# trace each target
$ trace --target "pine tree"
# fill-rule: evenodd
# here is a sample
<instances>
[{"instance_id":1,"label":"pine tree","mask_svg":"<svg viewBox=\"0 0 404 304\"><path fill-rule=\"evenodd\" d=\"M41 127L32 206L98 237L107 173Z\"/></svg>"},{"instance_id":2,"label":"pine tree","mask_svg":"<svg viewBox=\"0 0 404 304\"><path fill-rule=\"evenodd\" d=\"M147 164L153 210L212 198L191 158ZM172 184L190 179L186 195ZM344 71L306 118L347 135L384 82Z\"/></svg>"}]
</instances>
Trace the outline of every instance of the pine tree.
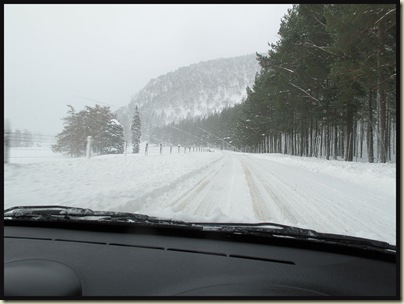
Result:
<instances>
[{"instance_id":1,"label":"pine tree","mask_svg":"<svg viewBox=\"0 0 404 304\"><path fill-rule=\"evenodd\" d=\"M395 5L389 4L357 4L355 5L329 5L326 13L328 28L333 35L334 39L332 50L339 55L332 67L332 75L336 82L341 93L338 99L342 105L349 108L345 112L350 114L349 119L349 125L352 135L356 135L353 129L354 122L362 118L367 120L368 130L368 150L369 162L373 162L373 132L377 135L379 162L387 162L388 140L389 128L387 127L390 122L395 120L395 111L394 107L396 82L395 78L396 72L396 26ZM347 155L348 160L352 160L353 153L352 147ZM353 146L352 139L349 146ZM389 105L393 106L388 109Z\"/></svg>"},{"instance_id":2,"label":"pine tree","mask_svg":"<svg viewBox=\"0 0 404 304\"><path fill-rule=\"evenodd\" d=\"M359 154L362 159L362 149L365 139L369 163L376 159L381 162L389 161L395 152L396 120L396 37L397 33L396 16L397 5L389 4L301 4L293 6L281 21L279 32L280 40L271 46L267 56L256 54L261 70L256 76L254 84L247 88L247 97L239 106L213 114L198 121L188 118L164 129L158 128L154 130L153 140L168 139L172 142L179 141L183 144L187 144L197 136L218 146L224 145L222 139L230 140L241 150L248 152L261 152L280 153L303 156L343 158L347 161L353 161ZM206 130L210 133L199 133L200 129Z\"/></svg>"},{"instance_id":3,"label":"pine tree","mask_svg":"<svg viewBox=\"0 0 404 304\"><path fill-rule=\"evenodd\" d=\"M68 116L63 118L64 122L64 127L63 131L56 136L57 140L57 143L51 147L53 152L58 152L70 155L72 157L78 157L84 155L85 151L86 132L85 132L83 124L84 117L83 112L77 113L74 108L70 105L68 105Z\"/></svg>"},{"instance_id":4,"label":"pine tree","mask_svg":"<svg viewBox=\"0 0 404 304\"><path fill-rule=\"evenodd\" d=\"M86 106L84 112L85 122L86 136L92 136L92 148L94 153L98 153L103 154L107 153L108 149L111 145L110 141L111 139L107 134L108 130L108 126L111 120L114 119L114 115L111 112L109 107L97 105L93 108Z\"/></svg>"},{"instance_id":5,"label":"pine tree","mask_svg":"<svg viewBox=\"0 0 404 304\"><path fill-rule=\"evenodd\" d=\"M119 140L120 135L115 137L115 134L120 134L120 132L115 129L111 134L111 128L110 124L114 116L108 107L102 107L97 105L93 108L86 106L85 109L77 113L72 106L69 106L68 116L62 119L65 121L63 131L57 135L57 143L51 147L53 151L67 154L73 157L85 156L87 136L92 136L92 148L93 152L102 154L107 153L114 147L119 151L124 151L118 143L123 141Z\"/></svg>"},{"instance_id":6,"label":"pine tree","mask_svg":"<svg viewBox=\"0 0 404 304\"><path fill-rule=\"evenodd\" d=\"M104 139L107 144L103 149L102 154L111 154L109 153L122 154L124 151L124 145L125 143L123 131L123 126L115 119L111 119L107 126L106 131L104 134Z\"/></svg>"},{"instance_id":7,"label":"pine tree","mask_svg":"<svg viewBox=\"0 0 404 304\"><path fill-rule=\"evenodd\" d=\"M132 133L132 137L133 153L139 153L140 147L141 128L141 124L138 107L136 105L135 110L135 112L132 121L131 129Z\"/></svg>"}]
</instances>

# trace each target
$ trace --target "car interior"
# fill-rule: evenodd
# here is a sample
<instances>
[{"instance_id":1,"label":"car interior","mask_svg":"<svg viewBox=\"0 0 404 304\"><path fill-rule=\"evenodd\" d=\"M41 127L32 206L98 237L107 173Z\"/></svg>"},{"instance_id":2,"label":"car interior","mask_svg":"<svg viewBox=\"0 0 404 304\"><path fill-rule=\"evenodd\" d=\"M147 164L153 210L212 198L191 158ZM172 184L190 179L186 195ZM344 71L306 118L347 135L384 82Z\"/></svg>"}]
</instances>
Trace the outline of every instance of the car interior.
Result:
<instances>
[{"instance_id":1,"label":"car interior","mask_svg":"<svg viewBox=\"0 0 404 304\"><path fill-rule=\"evenodd\" d=\"M397 298L399 285L397 265L395 252L381 251L286 238L251 236L187 229L141 225L123 225L88 223L53 223L14 221L6 222L4 234L4 290L6 299L22 299L27 296L34 297L61 297L68 298L97 297L198 298L258 298L297 298L340 297L345 298L372 297Z\"/></svg>"}]
</instances>

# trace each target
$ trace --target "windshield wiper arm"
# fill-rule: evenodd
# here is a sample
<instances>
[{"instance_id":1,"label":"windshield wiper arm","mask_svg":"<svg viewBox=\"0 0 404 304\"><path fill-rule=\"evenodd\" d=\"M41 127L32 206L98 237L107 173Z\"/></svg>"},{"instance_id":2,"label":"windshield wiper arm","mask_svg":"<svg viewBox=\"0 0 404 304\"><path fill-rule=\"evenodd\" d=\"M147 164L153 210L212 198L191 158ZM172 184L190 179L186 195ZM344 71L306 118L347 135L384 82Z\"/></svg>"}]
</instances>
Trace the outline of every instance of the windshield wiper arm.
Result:
<instances>
[{"instance_id":1,"label":"windshield wiper arm","mask_svg":"<svg viewBox=\"0 0 404 304\"><path fill-rule=\"evenodd\" d=\"M38 206L20 206L14 207L4 210L4 218L43 218L55 216L59 216L67 218L94 217L126 217L124 216L132 217L140 219L148 219L149 216L142 214L120 212L100 211L93 211L92 209L76 207L49 205L51 206L43 205Z\"/></svg>"},{"instance_id":2,"label":"windshield wiper arm","mask_svg":"<svg viewBox=\"0 0 404 304\"><path fill-rule=\"evenodd\" d=\"M186 226L195 229L192 225L185 222L154 217L143 214L125 212L103 211L93 211L92 209L75 207L49 205L51 206L44 206L20 206L14 207L4 210L4 219L14 221L50 221L54 222L67 221L69 222L78 221L82 222L117 223L154 225Z\"/></svg>"},{"instance_id":3,"label":"windshield wiper arm","mask_svg":"<svg viewBox=\"0 0 404 304\"><path fill-rule=\"evenodd\" d=\"M205 223L200 222L192 224L202 226L203 230L216 231L225 233L229 233L247 235L252 235L264 237L287 238L292 238L317 242L333 244L344 245L366 249L378 249L383 251L396 252L396 246L385 242L369 239L345 235L326 233L321 233L314 230L268 222L258 223Z\"/></svg>"},{"instance_id":4,"label":"windshield wiper arm","mask_svg":"<svg viewBox=\"0 0 404 304\"><path fill-rule=\"evenodd\" d=\"M168 226L174 228L182 228L215 232L236 235L248 235L262 237L285 238L340 245L392 252L396 253L396 246L390 244L386 242L344 235L325 233L320 233L314 230L268 222L258 223L225 223L197 222L191 223L168 219L159 218L141 214L124 212L102 211L95 211L85 208L52 205L50 206L20 206L14 207L4 210L4 219L12 221L33 221L72 222L76 221L83 222L115 223L136 224L154 226Z\"/></svg>"},{"instance_id":5,"label":"windshield wiper arm","mask_svg":"<svg viewBox=\"0 0 404 304\"><path fill-rule=\"evenodd\" d=\"M268 222L258 223L215 223L195 222L194 225L198 225L203 226L204 230L208 230L226 232L231 232L240 234L263 233L273 235L295 236L302 237L316 237L319 233L314 230L301 228L282 224Z\"/></svg>"}]
</instances>

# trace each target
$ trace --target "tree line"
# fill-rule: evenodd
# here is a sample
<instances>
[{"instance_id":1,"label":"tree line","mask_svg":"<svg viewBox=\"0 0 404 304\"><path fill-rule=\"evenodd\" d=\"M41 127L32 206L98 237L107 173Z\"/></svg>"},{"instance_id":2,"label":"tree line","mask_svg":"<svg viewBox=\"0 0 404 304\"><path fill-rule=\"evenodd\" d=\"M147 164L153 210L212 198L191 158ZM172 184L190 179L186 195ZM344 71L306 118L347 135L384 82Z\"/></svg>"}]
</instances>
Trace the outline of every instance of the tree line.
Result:
<instances>
[{"instance_id":1,"label":"tree line","mask_svg":"<svg viewBox=\"0 0 404 304\"><path fill-rule=\"evenodd\" d=\"M397 29L396 21L398 12L396 4L301 4L293 6L281 20L279 35L280 39L271 45L267 55L256 54L261 68L251 88L247 86L247 97L238 105L206 118L195 118L153 130L154 138L166 136L171 142L185 136L189 141L204 140L242 151L278 153L303 156L314 156L352 161L356 158L367 158L368 162L385 162L392 159L392 155L396 154L397 123L396 118L396 51Z\"/></svg>"},{"instance_id":2,"label":"tree line","mask_svg":"<svg viewBox=\"0 0 404 304\"><path fill-rule=\"evenodd\" d=\"M33 135L30 131L26 130L21 131L20 129L15 129L14 131L12 130L5 130L5 137L7 137L8 143L10 147L30 147L34 146L34 140Z\"/></svg>"},{"instance_id":3,"label":"tree line","mask_svg":"<svg viewBox=\"0 0 404 304\"><path fill-rule=\"evenodd\" d=\"M93 153L98 154L119 154L124 153L126 144L124 138L123 127L117 119L115 114L111 112L110 107L95 105L95 107L86 106L83 110L76 112L73 106L68 105L67 116L63 118L64 124L64 129L56 137L57 143L51 147L53 152L59 152L74 157L84 156L86 153L88 135L91 136L91 148ZM138 119L138 112L136 112L132 126L133 134L132 141L134 153L139 153L140 131L140 119Z\"/></svg>"}]
</instances>

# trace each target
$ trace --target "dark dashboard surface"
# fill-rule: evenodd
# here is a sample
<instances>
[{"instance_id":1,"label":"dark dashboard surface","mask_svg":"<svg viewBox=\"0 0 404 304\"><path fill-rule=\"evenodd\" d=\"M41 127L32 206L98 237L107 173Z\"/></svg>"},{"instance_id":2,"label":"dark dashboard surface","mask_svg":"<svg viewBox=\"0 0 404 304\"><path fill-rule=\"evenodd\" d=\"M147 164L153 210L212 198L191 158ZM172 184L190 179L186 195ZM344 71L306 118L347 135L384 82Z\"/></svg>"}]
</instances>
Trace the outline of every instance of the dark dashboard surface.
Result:
<instances>
[{"instance_id":1,"label":"dark dashboard surface","mask_svg":"<svg viewBox=\"0 0 404 304\"><path fill-rule=\"evenodd\" d=\"M166 233L154 228L121 230L111 229L98 230L94 229L77 229L13 226L5 226L4 237L5 296L10 298L28 296L53 296L74 297L78 296L99 297L206 297L291 297L308 298L329 296L338 297L372 297L397 298L397 271L395 261L385 259L348 254L343 252L335 253L325 250L316 250L308 246L288 246L268 241L263 242L247 241L227 236L213 237L209 234L199 233L194 237L192 233L183 234L179 232Z\"/></svg>"}]
</instances>

